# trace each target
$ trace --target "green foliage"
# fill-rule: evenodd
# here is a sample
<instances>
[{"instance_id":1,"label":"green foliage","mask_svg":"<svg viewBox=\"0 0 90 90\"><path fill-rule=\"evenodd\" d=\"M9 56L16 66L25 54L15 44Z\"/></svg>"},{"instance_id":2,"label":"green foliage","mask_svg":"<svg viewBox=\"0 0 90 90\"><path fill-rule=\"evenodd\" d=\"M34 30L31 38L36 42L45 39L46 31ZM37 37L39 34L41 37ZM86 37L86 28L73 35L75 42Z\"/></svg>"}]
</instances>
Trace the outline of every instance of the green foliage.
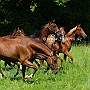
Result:
<instances>
[{"instance_id":1,"label":"green foliage","mask_svg":"<svg viewBox=\"0 0 90 90\"><path fill-rule=\"evenodd\" d=\"M66 3L71 0L54 0L55 3L56 1L57 5L61 6L65 6L65 2Z\"/></svg>"},{"instance_id":2,"label":"green foliage","mask_svg":"<svg viewBox=\"0 0 90 90\"><path fill-rule=\"evenodd\" d=\"M33 13L34 11L37 6L36 2L34 5L30 5L30 9Z\"/></svg>"},{"instance_id":3,"label":"green foliage","mask_svg":"<svg viewBox=\"0 0 90 90\"><path fill-rule=\"evenodd\" d=\"M19 27L24 30L27 35L33 34L35 31L41 29L42 26L49 22L52 18L56 19L56 23L59 27L62 26L66 27L66 32L67 32L72 28L78 23L82 23L81 24L85 30L85 31L89 36L90 34L90 30L89 32L90 24L90 4L90 0L84 0L86 1L80 0L47 0L49 1L43 0L1 0L0 5L0 36L9 34L15 29L13 28ZM20 1L20 2L17 6L17 2Z\"/></svg>"}]
</instances>

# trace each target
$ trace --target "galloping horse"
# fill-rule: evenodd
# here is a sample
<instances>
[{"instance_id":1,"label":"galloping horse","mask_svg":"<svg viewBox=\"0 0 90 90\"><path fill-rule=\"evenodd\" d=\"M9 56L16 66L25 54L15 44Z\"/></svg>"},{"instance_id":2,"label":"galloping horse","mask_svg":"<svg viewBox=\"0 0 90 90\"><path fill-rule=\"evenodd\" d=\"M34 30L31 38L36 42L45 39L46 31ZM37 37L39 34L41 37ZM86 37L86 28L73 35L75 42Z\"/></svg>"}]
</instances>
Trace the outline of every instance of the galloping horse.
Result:
<instances>
[{"instance_id":1,"label":"galloping horse","mask_svg":"<svg viewBox=\"0 0 90 90\"><path fill-rule=\"evenodd\" d=\"M71 48L71 46L76 35L82 36L84 38L88 37L87 36L81 27L79 23L78 25L69 31L65 36L65 44L59 43L60 47L59 52L64 54L64 58L65 62L66 60L67 55L72 61L72 65L73 63L73 58L70 54L69 52Z\"/></svg>"},{"instance_id":2,"label":"galloping horse","mask_svg":"<svg viewBox=\"0 0 90 90\"><path fill-rule=\"evenodd\" d=\"M51 20L53 21L49 21L49 23L44 26L43 27L40 31L38 31L32 35L29 36L32 38L34 38L41 41L41 42L45 43L47 39L48 35L52 34L57 35L55 36L59 39L58 40L63 42L64 44L64 40L63 33L61 33L59 29L55 23L55 20ZM44 60L40 60L40 66L44 66L43 65L42 63L44 62Z\"/></svg>"},{"instance_id":3,"label":"galloping horse","mask_svg":"<svg viewBox=\"0 0 90 90\"><path fill-rule=\"evenodd\" d=\"M25 36L26 34L24 33L24 31L21 31L18 26L18 28L15 28L15 30L13 31L12 35L7 35L7 36L4 36L4 38L10 38L13 39L16 38L17 36ZM14 65L11 64L10 62L7 62L5 61L4 65L6 70L7 63L12 69L15 64L18 66L18 69L19 69L20 65L18 63L14 63ZM13 75L16 76L18 74L18 70L17 71L16 75ZM16 36L16 37L13 37L13 36ZM12 37L11 36L12 36Z\"/></svg>"},{"instance_id":4,"label":"galloping horse","mask_svg":"<svg viewBox=\"0 0 90 90\"><path fill-rule=\"evenodd\" d=\"M58 54L59 53L63 53L64 54L64 58L65 62L66 60L67 55L72 61L72 65L73 63L73 58L69 53L69 52L71 48L71 46L76 35L82 36L84 38L88 37L87 36L83 30L80 26L80 24L77 25L77 26L72 29L66 34L65 33L64 28L63 28L59 30L63 30L62 31L65 35L64 40L65 38L65 43L64 44L61 42L56 41L52 46L52 50L56 50ZM58 47L58 48L57 49L57 47Z\"/></svg>"},{"instance_id":5,"label":"galloping horse","mask_svg":"<svg viewBox=\"0 0 90 90\"><path fill-rule=\"evenodd\" d=\"M59 58L61 62L60 67L61 68L62 68L62 64L63 60L58 54L59 54L59 50L60 46L59 43L65 44L64 41L65 43L64 39L65 35L64 37L65 34L64 27L60 27L60 32L62 35L62 41L64 42L59 41L58 38L55 37L55 35L51 34L47 37L47 39L45 43L49 48L57 53L57 55L56 53L58 60ZM44 65L43 63L45 62L43 61L39 64Z\"/></svg>"},{"instance_id":6,"label":"galloping horse","mask_svg":"<svg viewBox=\"0 0 90 90\"><path fill-rule=\"evenodd\" d=\"M32 76L36 73L37 69L37 67L30 62L32 62L31 59L34 58L38 58L42 59L43 56L44 60L46 57L46 60L52 71L52 73L57 73L58 71L57 59L56 56L53 51L48 48L47 46L40 42L34 39L31 39L26 37L22 37L18 36L20 37L15 37L14 39L4 38L5 37L0 37L0 59L1 59L8 62L20 62L22 65L22 79L24 80L26 78L32 78ZM30 68L33 68L34 70L34 72L29 76L25 76L25 74L26 66Z\"/></svg>"},{"instance_id":7,"label":"galloping horse","mask_svg":"<svg viewBox=\"0 0 90 90\"><path fill-rule=\"evenodd\" d=\"M32 35L29 36L32 38L34 38L39 40L43 42L44 43L45 43L48 36L48 35L53 34L55 34L57 38L61 40L62 38L61 39L62 35L59 30L59 29L55 23L55 20L51 20L53 21L49 21L49 23L42 27L43 28ZM62 42L63 42L63 41L62 40Z\"/></svg>"}]
</instances>

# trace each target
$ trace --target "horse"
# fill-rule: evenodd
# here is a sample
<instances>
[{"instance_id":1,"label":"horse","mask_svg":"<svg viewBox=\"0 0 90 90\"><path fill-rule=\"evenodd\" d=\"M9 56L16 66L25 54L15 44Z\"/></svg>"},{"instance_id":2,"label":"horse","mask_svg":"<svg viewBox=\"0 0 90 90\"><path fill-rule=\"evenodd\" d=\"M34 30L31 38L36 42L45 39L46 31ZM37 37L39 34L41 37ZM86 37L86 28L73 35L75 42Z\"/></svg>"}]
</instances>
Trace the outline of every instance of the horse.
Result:
<instances>
[{"instance_id":1,"label":"horse","mask_svg":"<svg viewBox=\"0 0 90 90\"><path fill-rule=\"evenodd\" d=\"M13 30L13 33L11 35L4 36L4 38L10 38L13 39L16 38L17 36L24 36L27 35L24 33L25 32L19 29L19 27L18 28L16 28ZM4 65L6 70L7 63L11 67L11 70L15 65L16 64L18 66L18 69L20 68L20 65L18 63L14 63L14 65L11 64L10 62L7 62L5 61ZM18 75L18 70L17 71L17 73L14 76L17 76ZM16 36L16 37L13 37L13 36ZM12 37L11 36L12 36Z\"/></svg>"},{"instance_id":2,"label":"horse","mask_svg":"<svg viewBox=\"0 0 90 90\"><path fill-rule=\"evenodd\" d=\"M63 33L61 33L59 29L55 23L55 20L51 20L53 21L49 21L47 25L46 23L45 27L44 25L43 28L32 35L30 35L30 37L41 41L41 42L45 43L47 39L48 35L53 34L54 34L60 42L61 40L63 44L65 41L64 40ZM45 61L41 60L40 61L40 66L43 66L43 62Z\"/></svg>"},{"instance_id":3,"label":"horse","mask_svg":"<svg viewBox=\"0 0 90 90\"><path fill-rule=\"evenodd\" d=\"M47 23L49 24L44 25L41 30L35 31L37 32L32 35L30 35L30 38L33 38L39 40L44 43L45 43L48 36L48 35L53 34L55 34L58 39L61 40L62 35L59 31L59 29L57 25L55 24L55 20L52 20ZM62 40L62 42L63 42L63 41Z\"/></svg>"},{"instance_id":4,"label":"horse","mask_svg":"<svg viewBox=\"0 0 90 90\"><path fill-rule=\"evenodd\" d=\"M62 39L63 42L59 41L57 37L56 39L56 36L54 34L50 34L47 38L46 42L45 43L49 48L57 53L57 54L56 54L58 59L61 61L60 68L62 68L62 64L63 60L58 54L60 54L58 52L60 47L59 44L61 42L63 45L65 41L64 40L64 35L67 33L64 31L64 27L60 27L59 30L60 28L60 32L62 35L62 37L63 41ZM40 64L41 64L42 67L44 64L44 60L42 60Z\"/></svg>"},{"instance_id":5,"label":"horse","mask_svg":"<svg viewBox=\"0 0 90 90\"><path fill-rule=\"evenodd\" d=\"M42 56L45 60L45 57L48 64L52 71L52 73L57 73L58 71L58 67L57 60L56 56L53 51L49 49L46 45L34 39L33 39L26 37L18 36L20 37L17 37L13 39L6 38L2 37L0 37L0 59L8 62L20 62L22 65L22 80L24 80L26 78L32 78L36 72L37 71L37 67L33 64L31 63L31 59L34 58L40 57L39 58L42 59L40 58ZM34 72L30 75L29 76L25 75L26 66L30 68L33 68L34 70ZM35 56L37 57L32 57Z\"/></svg>"},{"instance_id":6,"label":"horse","mask_svg":"<svg viewBox=\"0 0 90 90\"><path fill-rule=\"evenodd\" d=\"M27 35L23 32L25 31L20 30L19 27L17 29L16 27L12 34L12 36L24 36Z\"/></svg>"},{"instance_id":7,"label":"horse","mask_svg":"<svg viewBox=\"0 0 90 90\"><path fill-rule=\"evenodd\" d=\"M80 36L84 38L88 37L87 36L84 31L81 27L81 25L79 23L77 26L72 29L66 34L64 40L65 38L65 44L60 43L60 45L59 43L60 47L59 52L64 54L64 59L66 62L66 58L67 56L71 59L72 63L73 64L74 64L73 59L73 58L70 54L69 52L71 48L73 41L76 35Z\"/></svg>"},{"instance_id":8,"label":"horse","mask_svg":"<svg viewBox=\"0 0 90 90\"><path fill-rule=\"evenodd\" d=\"M73 58L70 54L69 52L71 48L73 41L76 35L82 36L84 38L88 37L87 36L84 31L81 27L79 23L77 26L72 29L66 34L64 28L62 28L63 32L65 35L64 39L65 41L64 45L62 42L60 42L56 41L52 46L52 50L56 50L58 54L59 53L63 53L64 55L64 59L66 62L66 58L67 56L71 59L72 63L73 64L74 64L73 59ZM59 48L56 48L57 47Z\"/></svg>"}]
</instances>

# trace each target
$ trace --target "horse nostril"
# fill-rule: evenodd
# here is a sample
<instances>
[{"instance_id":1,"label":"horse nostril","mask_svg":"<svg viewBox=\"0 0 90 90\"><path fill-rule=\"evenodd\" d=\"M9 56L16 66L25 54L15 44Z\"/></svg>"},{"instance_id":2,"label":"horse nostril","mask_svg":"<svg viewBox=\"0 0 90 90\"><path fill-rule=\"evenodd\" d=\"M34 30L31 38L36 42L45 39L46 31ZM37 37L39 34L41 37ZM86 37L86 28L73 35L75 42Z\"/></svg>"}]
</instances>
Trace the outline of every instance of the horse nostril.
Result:
<instances>
[{"instance_id":1,"label":"horse nostril","mask_svg":"<svg viewBox=\"0 0 90 90\"><path fill-rule=\"evenodd\" d=\"M86 35L83 37L86 38L88 36Z\"/></svg>"},{"instance_id":2,"label":"horse nostril","mask_svg":"<svg viewBox=\"0 0 90 90\"><path fill-rule=\"evenodd\" d=\"M62 42L62 44L65 44L65 42Z\"/></svg>"},{"instance_id":3,"label":"horse nostril","mask_svg":"<svg viewBox=\"0 0 90 90\"><path fill-rule=\"evenodd\" d=\"M85 39L87 36L86 34Z\"/></svg>"}]
</instances>

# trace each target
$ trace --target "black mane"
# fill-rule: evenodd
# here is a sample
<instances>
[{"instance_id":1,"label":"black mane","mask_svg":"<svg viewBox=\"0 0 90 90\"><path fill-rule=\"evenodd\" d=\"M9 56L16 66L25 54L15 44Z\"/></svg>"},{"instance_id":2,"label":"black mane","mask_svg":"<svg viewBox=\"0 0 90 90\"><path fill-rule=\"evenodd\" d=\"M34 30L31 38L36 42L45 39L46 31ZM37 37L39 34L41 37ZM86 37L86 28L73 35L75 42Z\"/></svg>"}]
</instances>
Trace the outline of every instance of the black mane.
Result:
<instances>
[{"instance_id":1,"label":"black mane","mask_svg":"<svg viewBox=\"0 0 90 90\"><path fill-rule=\"evenodd\" d=\"M40 30L35 30L37 31L33 34L29 36L32 38L36 38L40 36L43 29L47 24L44 24L46 25L42 26Z\"/></svg>"}]
</instances>

